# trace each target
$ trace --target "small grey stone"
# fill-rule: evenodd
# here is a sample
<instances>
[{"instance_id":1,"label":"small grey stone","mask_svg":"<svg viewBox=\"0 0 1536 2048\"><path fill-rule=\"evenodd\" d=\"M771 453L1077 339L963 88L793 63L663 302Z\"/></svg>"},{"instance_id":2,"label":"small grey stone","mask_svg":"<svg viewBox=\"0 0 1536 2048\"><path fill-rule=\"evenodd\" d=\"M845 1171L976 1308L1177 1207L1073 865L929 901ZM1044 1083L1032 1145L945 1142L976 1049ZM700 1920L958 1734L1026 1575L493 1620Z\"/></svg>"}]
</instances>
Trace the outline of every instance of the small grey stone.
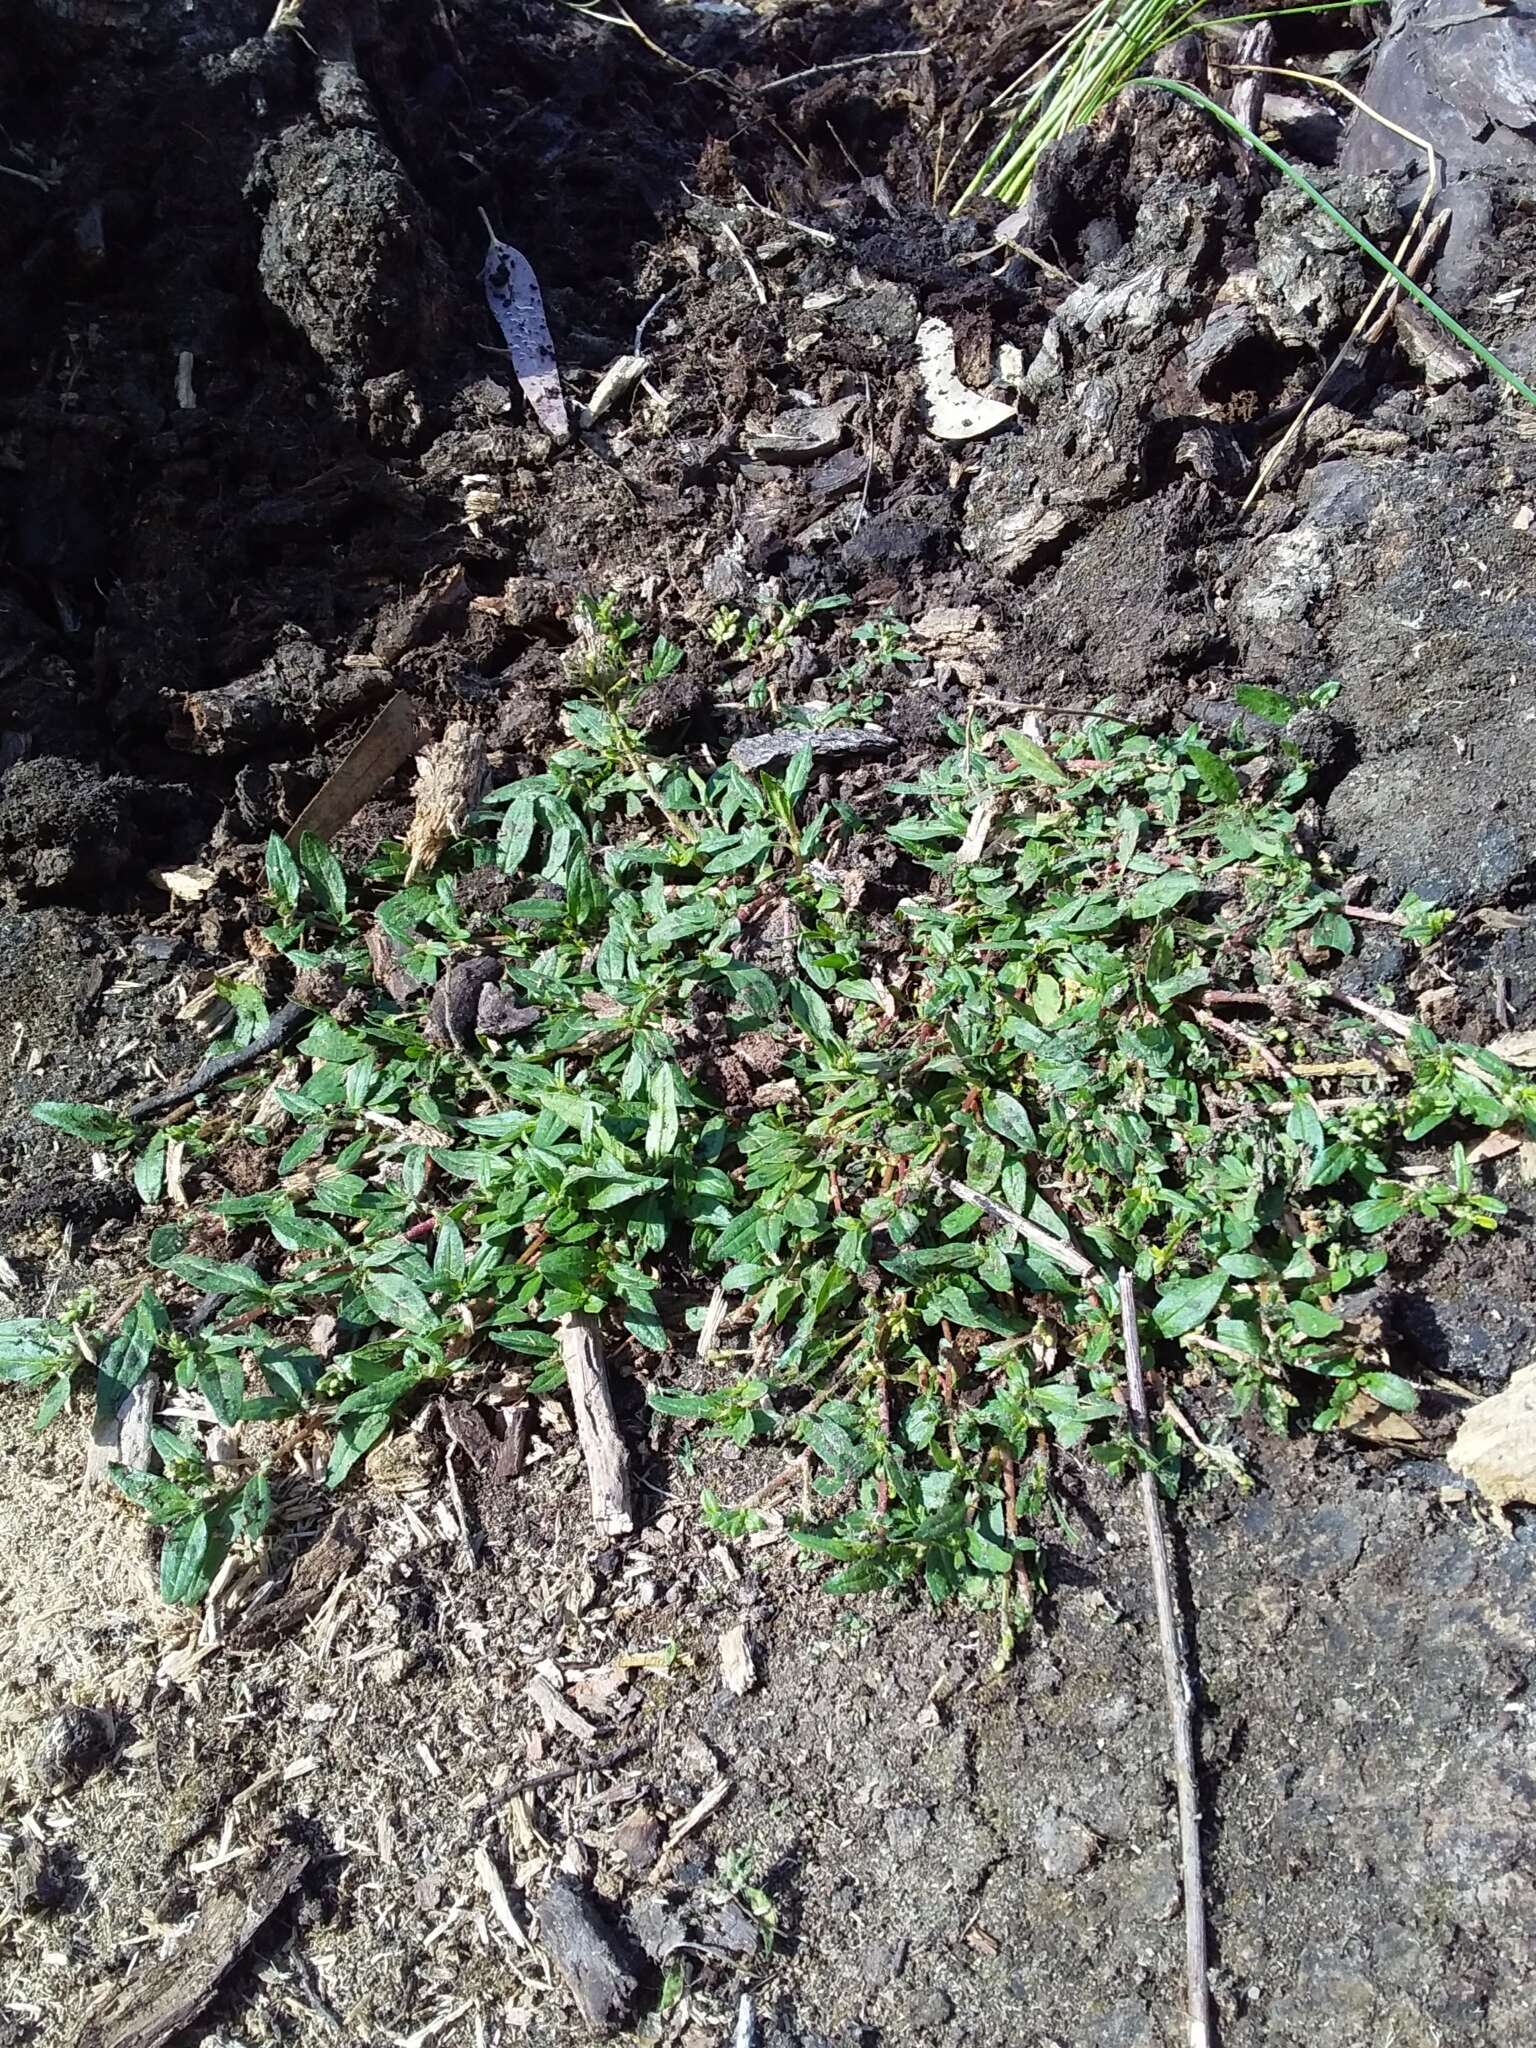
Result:
<instances>
[{"instance_id":1,"label":"small grey stone","mask_svg":"<svg viewBox=\"0 0 1536 2048\"><path fill-rule=\"evenodd\" d=\"M1133 1860L1123 1873L1120 1901L1122 1910L1130 1920L1157 1924L1171 1920L1179 1909L1181 1891L1171 1852L1165 1844L1159 1844Z\"/></svg>"},{"instance_id":2,"label":"small grey stone","mask_svg":"<svg viewBox=\"0 0 1536 2048\"><path fill-rule=\"evenodd\" d=\"M1098 1850L1097 1838L1079 1820L1054 1808L1046 1808L1033 1830L1033 1841L1043 1875L1054 1882L1070 1881L1082 1875L1091 1867Z\"/></svg>"}]
</instances>

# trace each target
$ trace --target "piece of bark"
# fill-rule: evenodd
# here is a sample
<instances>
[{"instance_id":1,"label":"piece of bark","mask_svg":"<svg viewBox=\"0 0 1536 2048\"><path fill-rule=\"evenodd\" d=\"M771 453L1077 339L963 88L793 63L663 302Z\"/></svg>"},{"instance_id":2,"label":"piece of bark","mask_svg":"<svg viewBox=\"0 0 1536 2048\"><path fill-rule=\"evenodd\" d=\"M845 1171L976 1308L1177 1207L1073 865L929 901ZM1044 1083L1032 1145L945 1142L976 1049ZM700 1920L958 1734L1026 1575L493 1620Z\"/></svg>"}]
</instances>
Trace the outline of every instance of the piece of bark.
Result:
<instances>
[{"instance_id":1,"label":"piece of bark","mask_svg":"<svg viewBox=\"0 0 1536 2048\"><path fill-rule=\"evenodd\" d=\"M616 1425L602 1341L595 1317L572 1313L561 1320L560 1342L581 1450L587 1468L594 1525L604 1535L628 1534L634 1531L628 1453Z\"/></svg>"},{"instance_id":2,"label":"piece of bark","mask_svg":"<svg viewBox=\"0 0 1536 2048\"><path fill-rule=\"evenodd\" d=\"M113 1464L141 1474L149 1469L152 1448L150 1434L160 1390L159 1377L147 1372L131 1389L113 1415L98 1418L88 1452L85 1479L87 1488L107 1485L109 1469Z\"/></svg>"},{"instance_id":3,"label":"piece of bark","mask_svg":"<svg viewBox=\"0 0 1536 2048\"><path fill-rule=\"evenodd\" d=\"M310 737L365 709L389 687L386 668L333 669L327 657L311 642L300 639L282 643L258 670L221 687L188 693L182 700L184 719L170 734L173 744L218 755L242 753L292 737Z\"/></svg>"},{"instance_id":4,"label":"piece of bark","mask_svg":"<svg viewBox=\"0 0 1536 2048\"><path fill-rule=\"evenodd\" d=\"M607 2033L619 2030L632 2014L639 1987L638 1973L628 1949L585 1889L564 1878L556 1880L537 1911L538 1938L566 1983L584 2020L593 2028Z\"/></svg>"},{"instance_id":5,"label":"piece of bark","mask_svg":"<svg viewBox=\"0 0 1536 2048\"><path fill-rule=\"evenodd\" d=\"M723 1681L728 1689L738 1697L744 1696L756 1682L756 1663L747 1638L745 1626L739 1624L718 1637L718 1648Z\"/></svg>"},{"instance_id":6,"label":"piece of bark","mask_svg":"<svg viewBox=\"0 0 1536 2048\"><path fill-rule=\"evenodd\" d=\"M461 720L448 725L441 740L419 755L415 811L405 842L408 864L405 880L408 886L420 869L432 867L448 845L462 835L485 790L488 773L486 750L478 731Z\"/></svg>"},{"instance_id":7,"label":"piece of bark","mask_svg":"<svg viewBox=\"0 0 1536 2048\"><path fill-rule=\"evenodd\" d=\"M210 2002L224 1978L309 1866L311 1852L300 1846L285 1843L263 1868L252 1874L248 1865L237 1866L239 1879L207 1902L195 1926L166 1959L154 1961L132 1976L93 2008L74 2037L75 2048L165 2048Z\"/></svg>"},{"instance_id":8,"label":"piece of bark","mask_svg":"<svg viewBox=\"0 0 1536 2048\"><path fill-rule=\"evenodd\" d=\"M429 1044L468 1052L473 1050L478 1026L478 1010L482 993L500 978L502 967L500 959L487 955L456 962L441 976L433 992L424 1034Z\"/></svg>"},{"instance_id":9,"label":"piece of bark","mask_svg":"<svg viewBox=\"0 0 1536 2048\"><path fill-rule=\"evenodd\" d=\"M345 1513L337 1513L315 1543L297 1559L285 1590L262 1606L252 1608L237 1619L230 1638L244 1648L276 1641L294 1632L324 1605L335 1589L338 1579L359 1560L362 1547Z\"/></svg>"},{"instance_id":10,"label":"piece of bark","mask_svg":"<svg viewBox=\"0 0 1536 2048\"><path fill-rule=\"evenodd\" d=\"M523 1400L505 1411L503 1417L503 1435L490 1474L493 1483L497 1485L520 1477L530 1447L532 1420L530 1404Z\"/></svg>"},{"instance_id":11,"label":"piece of bark","mask_svg":"<svg viewBox=\"0 0 1536 2048\"><path fill-rule=\"evenodd\" d=\"M478 1473L485 1473L495 1465L500 1446L479 1410L466 1401L443 1398L438 1405L447 1434L454 1445L465 1455L473 1469Z\"/></svg>"},{"instance_id":12,"label":"piece of bark","mask_svg":"<svg viewBox=\"0 0 1536 2048\"><path fill-rule=\"evenodd\" d=\"M365 939L374 979L398 1003L406 1003L421 991L426 984L406 966L404 949L376 922L369 925Z\"/></svg>"},{"instance_id":13,"label":"piece of bark","mask_svg":"<svg viewBox=\"0 0 1536 2048\"><path fill-rule=\"evenodd\" d=\"M285 838L292 851L306 832L328 841L339 832L407 761L421 738L418 711L412 698L398 691L382 708L373 722L298 816Z\"/></svg>"}]
</instances>

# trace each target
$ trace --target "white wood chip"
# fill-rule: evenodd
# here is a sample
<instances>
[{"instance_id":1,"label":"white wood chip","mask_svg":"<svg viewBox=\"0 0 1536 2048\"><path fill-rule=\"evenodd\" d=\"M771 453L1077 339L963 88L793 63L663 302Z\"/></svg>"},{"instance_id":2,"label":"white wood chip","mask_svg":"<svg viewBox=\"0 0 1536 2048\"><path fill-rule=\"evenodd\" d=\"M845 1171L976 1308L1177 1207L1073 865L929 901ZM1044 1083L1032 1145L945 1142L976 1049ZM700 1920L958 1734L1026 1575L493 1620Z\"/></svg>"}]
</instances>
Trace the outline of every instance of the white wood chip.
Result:
<instances>
[{"instance_id":1,"label":"white wood chip","mask_svg":"<svg viewBox=\"0 0 1536 2048\"><path fill-rule=\"evenodd\" d=\"M756 1682L757 1674L755 1662L743 1625L737 1625L720 1636L718 1644L720 1662L725 1686L738 1697L744 1696Z\"/></svg>"}]
</instances>

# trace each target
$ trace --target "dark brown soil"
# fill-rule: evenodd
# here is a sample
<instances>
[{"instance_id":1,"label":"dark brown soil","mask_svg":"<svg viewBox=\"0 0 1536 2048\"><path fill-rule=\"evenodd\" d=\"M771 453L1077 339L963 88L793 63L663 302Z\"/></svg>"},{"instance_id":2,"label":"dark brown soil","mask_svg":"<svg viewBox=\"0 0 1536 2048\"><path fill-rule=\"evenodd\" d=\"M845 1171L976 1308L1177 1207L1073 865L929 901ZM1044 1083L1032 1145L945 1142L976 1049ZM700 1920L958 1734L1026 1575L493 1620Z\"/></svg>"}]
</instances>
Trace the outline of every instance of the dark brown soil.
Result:
<instances>
[{"instance_id":1,"label":"dark brown soil","mask_svg":"<svg viewBox=\"0 0 1536 2048\"><path fill-rule=\"evenodd\" d=\"M775 675L779 701L814 698L883 608L926 632L882 719L908 755L933 744L941 716L1108 700L1147 722L1231 723L1236 682L1343 689L1311 732L1330 835L1390 898L1410 887L1456 907L1454 1029L1474 1039L1535 1023L1536 434L1487 382L1431 384L1397 331L1334 376L1273 489L1243 511L1255 464L1326 370L1372 289L1361 262L1187 108L1146 96L1058 155L1019 234L1045 265L933 207L934 152L1050 39L1054 20L932 0L638 7L670 64L628 32L534 0L308 0L298 36L231 0L21 0L0 74L0 980L8 995L0 1280L19 1306L121 1292L143 1227L133 1196L29 1119L40 1096L125 1101L197 1057L196 998L245 951L259 844L294 818L390 689L482 727L500 769L539 761L554 741L575 597L611 589L682 636L722 607L845 594L854 602ZM608 1551L590 1537L564 1414L541 1403L524 1477L468 1489L474 1568L453 1528L436 1420L419 1492L374 1463L350 1485L361 1560L274 1646L159 1607L139 1523L79 1486L78 1425L32 1440L14 1403L2 1409L4 1843L16 1863L0 2041L67 2041L88 2003L285 1834L314 1850L310 1876L188 2038L214 2043L567 2042L584 2037L567 1998L496 1918L473 1855L491 1851L524 1918L563 1862L649 1952L648 1997L679 1968L686 1988L644 2039L723 2043L750 1987L768 2048L1044 2043L1142 2048L1178 2039L1179 1936L1160 1681L1131 1503L1070 1461L1043 1625L1005 1670L967 1616L829 1601L788 1552L717 1542L695 1512L703 1483L734 1499L762 1481L719 1456L652 1444L641 1537ZM1491 1527L1448 1483L1435 1429L1411 1447L1254 1443L1260 1490L1196 1489L1180 1509L1200 1666L1218 2006L1231 2048L1453 2048L1536 2038L1528 1530ZM1401 1358L1474 1388L1502 1385L1536 1336L1524 1183L1511 1160L1495 1170L1515 1223L1486 1245L1415 1245L1379 1304ZM528 417L483 302L480 208L539 273L568 400L583 401L645 321L648 389L563 449ZM1458 312L1530 375L1529 196L1492 184L1485 233L1444 282ZM946 321L971 384L1017 350L1026 423L986 443L948 448L921 425L914 341L923 318ZM775 721L700 652L646 713L657 746L723 749ZM526 1696L548 1659L622 1764L498 1807L514 1784L579 1754ZM110 1716L110 1749L78 1786L37 1764L52 1715L72 1703ZM765 460L748 441L806 403L845 409L841 447L809 464ZM1313 115L1314 173L1382 237L1400 233L1400 194L1327 167L1341 136ZM273 1565L285 1571L330 1510L304 1476L285 1480ZM1421 998L1389 930L1367 927L1356 985ZM722 1776L732 1791L654 1881L655 1837ZM717 1638L744 1624L759 1674L742 1699L720 1684ZM398 786L349 828L358 846L400 827ZM933 54L769 84L810 67L933 43ZM890 761L840 770L837 786L874 807ZM186 904L153 877L196 862L216 880ZM780 1925L766 1955L742 1901L764 1891ZM639 1384L624 1382L622 1422L644 1437ZM1355 32L1301 26L1314 58Z\"/></svg>"}]
</instances>

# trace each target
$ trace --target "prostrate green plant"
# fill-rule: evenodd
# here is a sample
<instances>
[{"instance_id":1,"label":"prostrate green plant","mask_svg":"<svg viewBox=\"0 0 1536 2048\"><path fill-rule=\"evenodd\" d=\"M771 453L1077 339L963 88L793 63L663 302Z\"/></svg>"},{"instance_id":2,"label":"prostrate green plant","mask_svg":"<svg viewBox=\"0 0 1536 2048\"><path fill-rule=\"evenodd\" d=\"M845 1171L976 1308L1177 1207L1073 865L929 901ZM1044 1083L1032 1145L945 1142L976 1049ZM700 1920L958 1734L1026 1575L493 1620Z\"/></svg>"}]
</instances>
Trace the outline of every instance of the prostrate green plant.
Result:
<instances>
[{"instance_id":1,"label":"prostrate green plant","mask_svg":"<svg viewBox=\"0 0 1536 2048\"><path fill-rule=\"evenodd\" d=\"M1138 1456L1121 1421L1114 1278L1128 1264L1143 1289L1170 1378L1228 1387L1233 1408L1329 1426L1361 1398L1412 1405L1349 1301L1386 1264L1385 1235L1404 1216L1432 1216L1457 1233L1492 1227L1501 1212L1462 1148L1404 1172L1409 1143L1532 1120L1536 1091L1491 1055L1338 1011L1320 974L1354 939L1340 893L1303 852L1297 816L1307 772L1272 729L1218 752L1191 731L1165 739L1098 717L1053 740L955 729L950 753L880 797L891 824L874 830L832 789L813 797L809 746L780 779L649 755L628 706L685 655L608 604L590 608L562 745L542 773L496 791L433 878L405 885L397 846L351 880L319 857L274 866L275 945L339 996L299 1043L305 1078L237 1085L181 1127L213 1171L230 1146L270 1153L265 1186L153 1233L149 1256L168 1281L218 1299L211 1322L183 1332L153 1290L107 1349L73 1329L34 1321L0 1328L0 1371L40 1388L56 1413L79 1357L98 1357L98 1400L109 1409L156 1358L227 1427L323 1420L334 1485L425 1391L519 1364L537 1394L559 1386L554 1324L580 1310L627 1334L656 1413L803 1450L813 1509L795 1533L847 1590L912 1581L1004 1608L1025 1585L1060 1446L1123 1469ZM144 1503L185 1536L170 1590L196 1598L222 1545L256 1525L262 1498L224 1491L178 1439ZM530 1026L465 1054L424 1031L429 986L458 960L492 954ZM707 1360L678 1373L718 1287L728 1310ZM392 952L396 1001L374 985L364 928ZM1402 918L1432 940L1444 916L1415 899ZM705 1504L722 1528L750 1528L751 1510ZM1274 692L1249 692L1257 718L1286 713ZM1170 1438L1153 1451L1170 1483L1178 1454Z\"/></svg>"},{"instance_id":2,"label":"prostrate green plant","mask_svg":"<svg viewBox=\"0 0 1536 2048\"><path fill-rule=\"evenodd\" d=\"M1317 4L1219 18L1207 15L1197 0L1100 0L1041 58L1037 78L1020 104L1005 108L1008 123L954 208L956 214L981 195L1015 209L1025 203L1045 149L1070 131L1086 125L1125 90L1146 88L1170 93L1207 113L1282 175L1347 236L1367 258L1506 385L1536 407L1536 389L1461 324L1318 190L1305 174L1219 102L1189 83L1147 74L1154 57L1185 34L1247 20L1276 19L1289 14L1335 11L1348 0L1317 0Z\"/></svg>"}]
</instances>

